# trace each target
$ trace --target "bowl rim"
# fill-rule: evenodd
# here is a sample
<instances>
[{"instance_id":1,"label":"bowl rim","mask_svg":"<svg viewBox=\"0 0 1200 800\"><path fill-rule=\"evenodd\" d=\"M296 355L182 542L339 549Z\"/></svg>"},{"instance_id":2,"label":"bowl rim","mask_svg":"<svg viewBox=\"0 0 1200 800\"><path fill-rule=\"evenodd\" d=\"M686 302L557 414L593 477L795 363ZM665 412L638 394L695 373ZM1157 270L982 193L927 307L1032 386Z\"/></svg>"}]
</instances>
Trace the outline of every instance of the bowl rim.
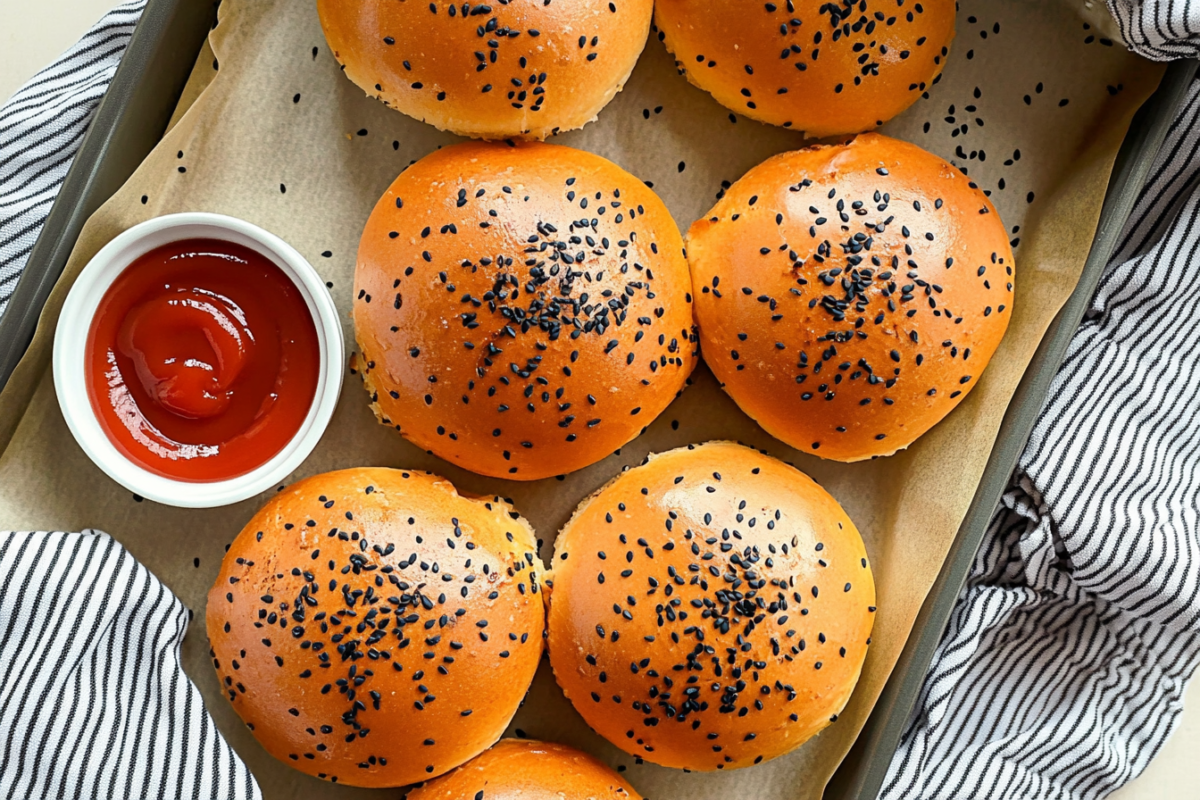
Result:
<instances>
[{"instance_id":1,"label":"bowl rim","mask_svg":"<svg viewBox=\"0 0 1200 800\"><path fill-rule=\"evenodd\" d=\"M303 256L283 239L252 223L231 216L205 212L181 212L152 218L123 231L97 252L81 270L65 300L55 332L52 361L54 387L64 419L76 442L97 467L124 488L143 498L166 505L184 508L212 508L240 502L280 484L303 463L320 441L334 413L342 387L345 347L339 315L323 279ZM168 243L197 238L215 239L249 247L275 264L294 284L304 299L316 328L320 354L318 382L309 411L297 432L275 456L248 473L221 481L197 482L173 479L144 469L120 452L106 434L92 406L87 386L86 363L87 341L98 306L113 282L140 256Z\"/></svg>"}]
</instances>

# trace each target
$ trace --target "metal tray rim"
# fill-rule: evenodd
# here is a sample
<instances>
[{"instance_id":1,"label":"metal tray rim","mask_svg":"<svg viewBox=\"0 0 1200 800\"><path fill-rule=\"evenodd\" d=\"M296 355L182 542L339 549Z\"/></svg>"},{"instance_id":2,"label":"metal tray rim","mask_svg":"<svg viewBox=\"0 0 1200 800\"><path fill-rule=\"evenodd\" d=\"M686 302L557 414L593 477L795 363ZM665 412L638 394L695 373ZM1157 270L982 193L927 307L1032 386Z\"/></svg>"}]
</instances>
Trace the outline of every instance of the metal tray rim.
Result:
<instances>
[{"instance_id":1,"label":"metal tray rim","mask_svg":"<svg viewBox=\"0 0 1200 800\"><path fill-rule=\"evenodd\" d=\"M121 186L162 135L212 23L218 0L150 0L68 171L58 195L35 242L0 323L0 390L4 389L34 336L42 310L70 255L86 221ZM155 91L170 95L171 101L165 112L146 101Z\"/></svg>"}]
</instances>

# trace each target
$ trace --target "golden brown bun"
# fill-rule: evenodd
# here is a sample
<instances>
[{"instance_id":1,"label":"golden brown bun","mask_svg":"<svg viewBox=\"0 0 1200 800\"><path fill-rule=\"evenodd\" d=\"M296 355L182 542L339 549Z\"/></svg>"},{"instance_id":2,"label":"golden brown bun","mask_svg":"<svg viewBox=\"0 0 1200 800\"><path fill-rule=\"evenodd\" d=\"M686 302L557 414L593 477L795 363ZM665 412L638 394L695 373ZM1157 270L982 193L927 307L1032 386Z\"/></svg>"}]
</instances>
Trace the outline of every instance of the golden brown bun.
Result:
<instances>
[{"instance_id":1,"label":"golden brown bun","mask_svg":"<svg viewBox=\"0 0 1200 800\"><path fill-rule=\"evenodd\" d=\"M238 535L226 555L207 602L207 628L218 676L233 706L269 754L312 776L362 787L402 786L443 774L485 750L500 737L529 687L541 656L544 621L535 538L528 524L503 501L461 497L447 480L425 473L385 469L352 469L308 477L272 498Z\"/></svg>"},{"instance_id":2,"label":"golden brown bun","mask_svg":"<svg viewBox=\"0 0 1200 800\"><path fill-rule=\"evenodd\" d=\"M892 454L908 446L955 408L978 381L1008 327L1013 301L1013 257L1002 221L983 192L952 165L914 145L875 134L864 134L845 144L815 147L776 156L749 171L688 233L688 255L697 292L696 312L705 360L737 405L772 435L798 449L842 462Z\"/></svg>"},{"instance_id":3,"label":"golden brown bun","mask_svg":"<svg viewBox=\"0 0 1200 800\"><path fill-rule=\"evenodd\" d=\"M644 47L652 18L652 0L512 0L487 4L416 0L318 0L318 10L329 46L349 78L370 95L408 115L460 135L492 139L519 137L538 139L586 125L622 89Z\"/></svg>"},{"instance_id":4,"label":"golden brown bun","mask_svg":"<svg viewBox=\"0 0 1200 800\"><path fill-rule=\"evenodd\" d=\"M596 462L631 440L679 394L695 362L690 279L678 230L664 204L639 180L603 158L571 148L534 143L515 146L474 142L435 151L402 173L379 201L366 226L359 250L353 311L364 376L377 416L417 445L461 467L489 476L531 480L567 473Z\"/></svg>"},{"instance_id":5,"label":"golden brown bun","mask_svg":"<svg viewBox=\"0 0 1200 800\"><path fill-rule=\"evenodd\" d=\"M624 473L583 503L558 537L552 569L548 576L550 660L560 687L591 727L618 747L659 765L697 770L745 767L789 752L833 721L847 703L862 668L873 622L874 586L862 540L853 524L833 497L797 469L738 444L717 442L666 452Z\"/></svg>"},{"instance_id":6,"label":"golden brown bun","mask_svg":"<svg viewBox=\"0 0 1200 800\"><path fill-rule=\"evenodd\" d=\"M665 43L690 81L730 109L762 122L796 128L813 137L859 132L879 126L914 103L942 71L954 32L956 4L954 0L924 0L920 3L871 0L852 4L819 0L657 0L656 22Z\"/></svg>"},{"instance_id":7,"label":"golden brown bun","mask_svg":"<svg viewBox=\"0 0 1200 800\"><path fill-rule=\"evenodd\" d=\"M489 800L641 800L641 796L612 770L591 756L562 745L525 740L505 739L478 757L451 773L409 793L406 800L468 800L479 797Z\"/></svg>"}]
</instances>

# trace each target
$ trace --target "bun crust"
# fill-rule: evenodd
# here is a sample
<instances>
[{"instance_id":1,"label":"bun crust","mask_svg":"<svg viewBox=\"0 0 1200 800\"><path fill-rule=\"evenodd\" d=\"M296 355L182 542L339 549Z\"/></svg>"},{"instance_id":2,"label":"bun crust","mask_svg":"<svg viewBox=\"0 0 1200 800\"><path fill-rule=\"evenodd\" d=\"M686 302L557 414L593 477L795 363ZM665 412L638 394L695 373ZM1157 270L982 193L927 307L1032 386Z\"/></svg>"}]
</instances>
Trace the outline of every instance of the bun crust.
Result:
<instances>
[{"instance_id":1,"label":"bun crust","mask_svg":"<svg viewBox=\"0 0 1200 800\"><path fill-rule=\"evenodd\" d=\"M1013 257L1004 225L986 195L952 165L914 145L875 134L863 134L844 144L814 147L773 157L746 173L688 234L688 255L697 292L696 313L705 360L737 405L772 435L795 448L840 462L891 454L911 444L954 409L975 386L1006 331L1013 306Z\"/></svg>"},{"instance_id":2,"label":"bun crust","mask_svg":"<svg viewBox=\"0 0 1200 800\"><path fill-rule=\"evenodd\" d=\"M583 503L558 537L549 585L549 654L559 686L592 728L618 747L659 765L702 771L745 767L789 752L829 724L844 707L860 674L872 629L875 593L863 543L851 520L831 496L797 469L738 444L716 442L653 455L645 465L626 471Z\"/></svg>"},{"instance_id":3,"label":"bun crust","mask_svg":"<svg viewBox=\"0 0 1200 800\"><path fill-rule=\"evenodd\" d=\"M575 0L552 3L529 0L490 4L384 0L318 0L318 11L329 46L348 77L370 95L412 117L459 135L491 139L517 137L538 139L586 125L622 89L644 47L652 17L652 0Z\"/></svg>"},{"instance_id":4,"label":"bun crust","mask_svg":"<svg viewBox=\"0 0 1200 800\"><path fill-rule=\"evenodd\" d=\"M535 537L527 523L502 501L461 497L449 482L427 473L384 469L353 469L309 477L275 496L254 517L230 546L207 602L207 628L217 675L234 708L270 755L310 775L359 787L399 787L445 773L486 749L500 737L529 687L541 657L544 620Z\"/></svg>"},{"instance_id":5,"label":"bun crust","mask_svg":"<svg viewBox=\"0 0 1200 800\"><path fill-rule=\"evenodd\" d=\"M954 0L927 0L914 6L873 0L851 5L820 0L784 0L765 4L756 0L657 0L656 22L667 46L690 81L730 109L759 121L798 129L813 137L853 133L875 128L911 106L936 79L943 67L954 32L956 7Z\"/></svg>"},{"instance_id":6,"label":"bun crust","mask_svg":"<svg viewBox=\"0 0 1200 800\"><path fill-rule=\"evenodd\" d=\"M478 796L490 800L642 800L641 796L612 770L591 756L562 745L526 740L504 739L475 759L451 773L409 793L408 800L469 800Z\"/></svg>"},{"instance_id":7,"label":"bun crust","mask_svg":"<svg viewBox=\"0 0 1200 800\"><path fill-rule=\"evenodd\" d=\"M565 147L533 143L509 146L476 142L445 148L422 159L400 175L378 203L366 226L359 249L353 312L364 377L378 417L420 447L475 473L518 480L533 480L571 472L602 459L638 435L680 392L696 361L690 279L679 231L663 203L639 180L602 157Z\"/></svg>"}]
</instances>

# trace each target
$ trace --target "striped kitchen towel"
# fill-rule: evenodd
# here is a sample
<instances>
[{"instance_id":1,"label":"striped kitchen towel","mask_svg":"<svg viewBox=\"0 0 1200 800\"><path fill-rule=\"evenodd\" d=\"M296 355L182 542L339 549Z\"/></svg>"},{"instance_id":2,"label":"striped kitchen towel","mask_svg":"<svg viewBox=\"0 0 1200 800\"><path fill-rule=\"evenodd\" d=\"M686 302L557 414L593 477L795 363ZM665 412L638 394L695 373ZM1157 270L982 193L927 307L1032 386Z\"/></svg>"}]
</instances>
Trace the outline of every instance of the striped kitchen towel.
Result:
<instances>
[{"instance_id":1,"label":"striped kitchen towel","mask_svg":"<svg viewBox=\"0 0 1200 800\"><path fill-rule=\"evenodd\" d=\"M997 510L929 672L880 796L887 800L1044 799L1081 800L1103 797L1141 773L1179 722L1185 686L1200 661L1200 350L1200 93L1200 83L1194 83L1160 153L1084 322L1075 335L1008 490ZM1200 49L1200 4L1194 0L1133 3L1110 0L1110 6L1131 49L1153 59L1196 57Z\"/></svg>"},{"instance_id":2,"label":"striped kitchen towel","mask_svg":"<svg viewBox=\"0 0 1200 800\"><path fill-rule=\"evenodd\" d=\"M198 692L180 668L180 650L191 612L157 579L107 534L88 530L81 533L8 533L0 537L0 797L30 799L203 798L207 800L256 800L262 796L247 768L221 737Z\"/></svg>"},{"instance_id":3,"label":"striped kitchen towel","mask_svg":"<svg viewBox=\"0 0 1200 800\"><path fill-rule=\"evenodd\" d=\"M1116 20L1123 39L1131 49L1152 60L1165 61L1184 58L1196 58L1200 47L1200 21L1195 0L1148 0L1135 2L1131 0L1108 0L1108 6Z\"/></svg>"},{"instance_id":4,"label":"striped kitchen towel","mask_svg":"<svg viewBox=\"0 0 1200 800\"><path fill-rule=\"evenodd\" d=\"M40 72L0 107L0 316L4 312L95 111L114 74L147 0L132 0L111 11L55 63Z\"/></svg>"}]
</instances>

